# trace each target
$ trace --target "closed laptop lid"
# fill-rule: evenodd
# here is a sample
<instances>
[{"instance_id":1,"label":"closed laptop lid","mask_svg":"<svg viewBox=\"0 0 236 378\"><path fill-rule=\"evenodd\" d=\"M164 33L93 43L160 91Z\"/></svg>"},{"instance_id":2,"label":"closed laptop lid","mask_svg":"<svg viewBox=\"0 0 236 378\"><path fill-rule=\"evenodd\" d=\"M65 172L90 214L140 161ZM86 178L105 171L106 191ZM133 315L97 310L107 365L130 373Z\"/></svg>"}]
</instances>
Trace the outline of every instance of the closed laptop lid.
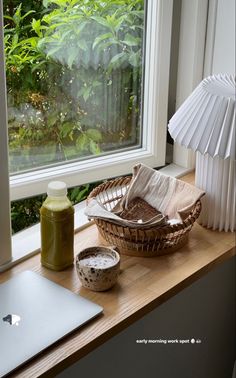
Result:
<instances>
[{"instance_id":1,"label":"closed laptop lid","mask_svg":"<svg viewBox=\"0 0 236 378\"><path fill-rule=\"evenodd\" d=\"M14 277L8 281L0 285L0 377L2 377L33 357L46 348L99 314L103 311L102 307L66 289L31 271L25 271Z\"/></svg>"}]
</instances>

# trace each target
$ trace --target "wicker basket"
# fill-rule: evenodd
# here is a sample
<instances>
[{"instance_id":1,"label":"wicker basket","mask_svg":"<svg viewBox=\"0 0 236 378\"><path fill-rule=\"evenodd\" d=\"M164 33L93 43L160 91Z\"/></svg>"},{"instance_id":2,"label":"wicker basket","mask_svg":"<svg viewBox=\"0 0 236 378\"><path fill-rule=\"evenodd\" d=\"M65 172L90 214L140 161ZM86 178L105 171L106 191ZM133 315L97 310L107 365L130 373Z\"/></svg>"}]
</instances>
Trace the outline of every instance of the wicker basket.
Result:
<instances>
[{"instance_id":1,"label":"wicker basket","mask_svg":"<svg viewBox=\"0 0 236 378\"><path fill-rule=\"evenodd\" d=\"M94 220L102 237L109 243L118 247L122 254L134 256L143 256L148 257L166 254L174 251L182 246L187 242L189 233L195 221L199 216L201 209L201 203L199 199L188 217L181 223L159 227L141 228L132 228L115 224L110 221L99 219ZM100 203L110 212L126 193L132 177L124 177L109 181L104 183L95 188L88 197L87 201L94 197Z\"/></svg>"}]
</instances>

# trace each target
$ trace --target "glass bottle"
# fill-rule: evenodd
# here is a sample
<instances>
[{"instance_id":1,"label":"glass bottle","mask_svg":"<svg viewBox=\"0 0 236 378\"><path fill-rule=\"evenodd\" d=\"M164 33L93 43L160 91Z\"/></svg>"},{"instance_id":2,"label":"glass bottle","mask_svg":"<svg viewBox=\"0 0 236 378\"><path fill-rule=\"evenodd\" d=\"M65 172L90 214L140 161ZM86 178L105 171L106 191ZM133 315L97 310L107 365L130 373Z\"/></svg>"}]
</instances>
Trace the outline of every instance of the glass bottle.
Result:
<instances>
[{"instance_id":1,"label":"glass bottle","mask_svg":"<svg viewBox=\"0 0 236 378\"><path fill-rule=\"evenodd\" d=\"M74 257L73 245L74 243L74 209L70 201L67 196L67 192L66 183L59 181L53 181L48 184L46 201L45 199L40 210L41 236L41 261L42 265L50 269L59 271L73 265Z\"/></svg>"}]
</instances>

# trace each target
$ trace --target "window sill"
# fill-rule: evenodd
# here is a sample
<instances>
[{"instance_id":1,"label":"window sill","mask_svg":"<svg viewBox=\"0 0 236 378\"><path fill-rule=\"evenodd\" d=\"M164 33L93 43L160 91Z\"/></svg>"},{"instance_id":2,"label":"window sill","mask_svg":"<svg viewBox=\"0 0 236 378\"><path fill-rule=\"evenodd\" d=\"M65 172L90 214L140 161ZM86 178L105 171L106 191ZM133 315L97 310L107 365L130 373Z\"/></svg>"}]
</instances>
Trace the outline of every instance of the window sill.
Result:
<instances>
[{"instance_id":1,"label":"window sill","mask_svg":"<svg viewBox=\"0 0 236 378\"><path fill-rule=\"evenodd\" d=\"M0 267L0 273L23 261L40 252L40 224L35 225L27 229L17 233L12 237L12 260L5 264ZM75 233L86 227L91 223L87 219L87 218L84 214L85 205L85 201L75 205ZM159 171L170 176L178 178L183 176L190 172L191 170L182 167L174 164L170 164Z\"/></svg>"},{"instance_id":2,"label":"window sill","mask_svg":"<svg viewBox=\"0 0 236 378\"><path fill-rule=\"evenodd\" d=\"M212 269L235 254L235 242L233 233L224 233L207 229L195 224L190 234L188 243L175 253L158 257L143 258L121 255L121 272L116 286L108 292L93 292L83 288L78 279L75 266L61 272L50 271L41 266L39 254L33 257L4 273L0 275L0 284L16 274L27 269L34 271L74 292L95 302L104 308L104 314L92 322L76 331L46 350L13 373L12 377L22 378L39 377L50 377L55 376L61 371L74 363L124 329L190 285ZM101 243L96 226L91 225L75 235L75 254L87 247ZM185 180L190 182L192 175L188 175Z\"/></svg>"}]
</instances>

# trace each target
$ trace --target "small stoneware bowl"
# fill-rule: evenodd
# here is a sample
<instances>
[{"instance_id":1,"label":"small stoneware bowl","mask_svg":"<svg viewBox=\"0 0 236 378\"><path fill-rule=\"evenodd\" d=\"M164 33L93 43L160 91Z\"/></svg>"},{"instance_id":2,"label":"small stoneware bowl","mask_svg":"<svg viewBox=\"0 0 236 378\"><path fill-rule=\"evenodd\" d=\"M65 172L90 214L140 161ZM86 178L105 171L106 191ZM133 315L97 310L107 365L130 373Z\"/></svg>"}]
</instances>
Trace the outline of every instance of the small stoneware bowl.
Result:
<instances>
[{"instance_id":1,"label":"small stoneware bowl","mask_svg":"<svg viewBox=\"0 0 236 378\"><path fill-rule=\"evenodd\" d=\"M120 266L120 256L118 252L112 248L108 247L98 246L84 249L76 256L76 267L79 279L84 287L94 291L104 291L110 289L116 283L119 272Z\"/></svg>"}]
</instances>

